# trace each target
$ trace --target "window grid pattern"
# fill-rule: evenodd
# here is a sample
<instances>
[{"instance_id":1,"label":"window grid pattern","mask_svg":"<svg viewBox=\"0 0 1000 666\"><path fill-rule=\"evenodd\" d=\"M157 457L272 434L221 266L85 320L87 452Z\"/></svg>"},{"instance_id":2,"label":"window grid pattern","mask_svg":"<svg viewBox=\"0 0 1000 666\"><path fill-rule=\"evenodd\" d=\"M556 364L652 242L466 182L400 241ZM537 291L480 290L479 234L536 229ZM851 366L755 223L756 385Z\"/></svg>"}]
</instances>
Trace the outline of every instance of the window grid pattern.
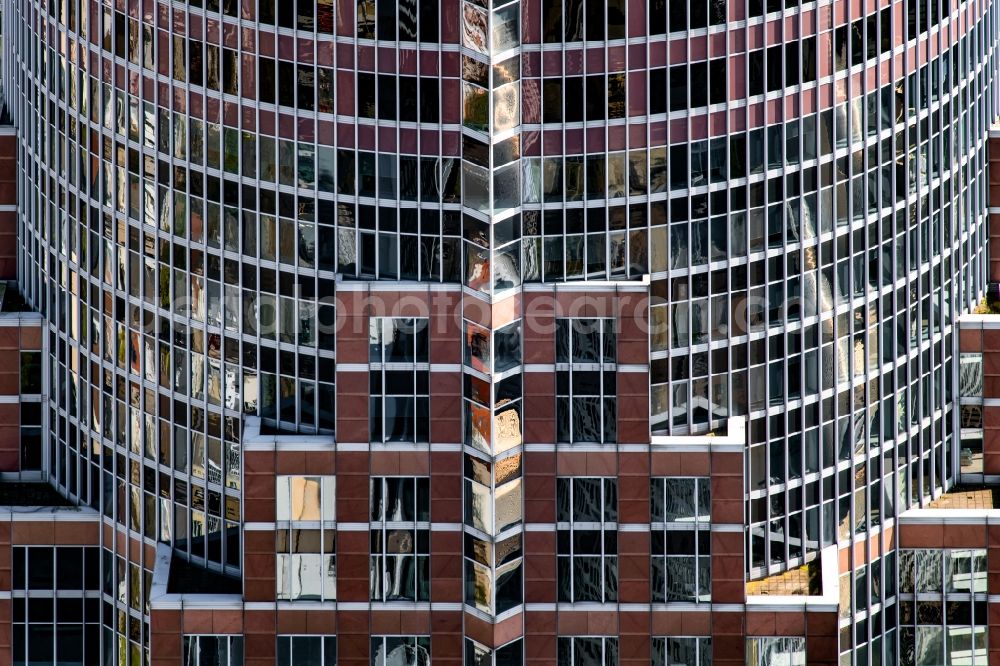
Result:
<instances>
[{"instance_id":1,"label":"window grid pattern","mask_svg":"<svg viewBox=\"0 0 1000 666\"><path fill-rule=\"evenodd\" d=\"M276 599L290 601L336 601L336 529L335 478L331 476L277 476L276 481Z\"/></svg>"},{"instance_id":2,"label":"window grid pattern","mask_svg":"<svg viewBox=\"0 0 1000 666\"><path fill-rule=\"evenodd\" d=\"M752 104L813 90L823 63L848 101L832 109L720 138L648 147L604 148L627 117L692 124L709 111L731 111L716 92L722 69L710 61L687 63L687 82L706 72L707 108L697 85L681 90L682 69L653 76L633 109L631 47L623 62L564 76L562 69L597 38L613 46L626 45L626 9L621 1L566 0L473 14L462 51L511 60L519 20L528 50L567 51L566 59L543 58L540 72L441 75L439 85L400 80L394 89L358 76L341 91L331 68L312 64L321 46L333 47L333 2L261 1L259 40L275 40L278 29L313 42L310 64L275 57L273 80L241 65L256 54L147 24L109 6L90 16L77 2L13 6L6 16L5 87L13 116L24 125L18 162L21 205L19 270L25 299L49 319L50 411L43 418L54 482L132 532L171 544L192 560L235 575L239 571L240 439L242 414L300 432L333 431L333 337L314 323L332 310L318 296L335 291L334 275L464 282L473 288L543 281L651 277L654 306L651 411L656 432L703 432L732 415L749 415L749 561L753 577L800 564L826 544L877 528L948 481L954 420L953 315L978 299L985 281L986 129L992 121L996 8L913 75L891 70L901 85L857 89L863 67L891 67L898 35L919 48L950 18L950 3L907 0L900 20L882 8L815 35L747 53L746 91ZM265 114L281 110L302 128L336 114L360 117L352 137L276 137L193 117L172 99L141 99L104 82L66 56L67 45L82 44L85 56L113 56L131 71L173 77L182 89L218 103L246 92ZM463 136L481 140L473 124L493 120L493 99L508 105L507 126L602 134L601 150L574 145L572 138L541 146L538 157L506 147L492 163L518 184L521 210L489 221L504 262L482 260L483 166L472 141L460 159L451 133L468 117ZM724 3L649 2L647 16L627 16L631 25L645 27L646 57L670 38L690 57L695 40L726 33ZM436 21L430 3L363 1L354 33L368 47L391 35L432 52ZM802 24L803 8L796 2L750 0L745 7L751 26L779 17ZM175 19L192 24L237 19L238 3L210 1ZM584 118L529 102L560 79L563 94L580 100ZM398 155L353 149L367 132L397 139ZM447 89L469 83L468 112L456 113ZM404 128L439 135L415 148L400 141ZM140 653L145 628L121 652ZM51 27L67 37L60 45L46 41ZM497 35L486 29L495 18L505 28ZM509 96L520 80L523 98Z\"/></svg>"},{"instance_id":3,"label":"window grid pattern","mask_svg":"<svg viewBox=\"0 0 1000 666\"><path fill-rule=\"evenodd\" d=\"M710 481L709 477L653 477L650 484L651 510L651 576L652 598L654 602L711 602L711 504Z\"/></svg>"},{"instance_id":4,"label":"window grid pattern","mask_svg":"<svg viewBox=\"0 0 1000 666\"><path fill-rule=\"evenodd\" d=\"M557 646L558 666L575 666L579 664L584 664L596 666L618 666L618 639L614 637L568 636L559 636Z\"/></svg>"},{"instance_id":5,"label":"window grid pattern","mask_svg":"<svg viewBox=\"0 0 1000 666\"><path fill-rule=\"evenodd\" d=\"M987 583L987 551L983 549L904 549L899 551L899 663L906 666L935 663L988 664Z\"/></svg>"},{"instance_id":6,"label":"window grid pattern","mask_svg":"<svg viewBox=\"0 0 1000 666\"><path fill-rule=\"evenodd\" d=\"M369 324L370 438L372 442L429 442L429 389L430 367L428 361L428 319L372 317Z\"/></svg>"},{"instance_id":7,"label":"window grid pattern","mask_svg":"<svg viewBox=\"0 0 1000 666\"><path fill-rule=\"evenodd\" d=\"M712 666L712 645L710 637L652 637L652 666Z\"/></svg>"},{"instance_id":8,"label":"window grid pattern","mask_svg":"<svg viewBox=\"0 0 1000 666\"><path fill-rule=\"evenodd\" d=\"M983 466L983 393L984 373L982 353L961 353L959 357L959 393L960 405L958 414L960 433L959 463L963 481L971 483L982 482Z\"/></svg>"},{"instance_id":9,"label":"window grid pattern","mask_svg":"<svg viewBox=\"0 0 1000 666\"><path fill-rule=\"evenodd\" d=\"M618 595L618 491L616 478L558 477L557 482L557 556L558 601L563 602L615 602Z\"/></svg>"},{"instance_id":10,"label":"window grid pattern","mask_svg":"<svg viewBox=\"0 0 1000 666\"><path fill-rule=\"evenodd\" d=\"M430 600L430 479L426 477L373 477L370 482L371 496L370 519L371 554L370 567L370 591L372 601L392 602L396 601L425 602Z\"/></svg>"},{"instance_id":11,"label":"window grid pattern","mask_svg":"<svg viewBox=\"0 0 1000 666\"><path fill-rule=\"evenodd\" d=\"M278 635L277 640L277 653L276 662L277 666L336 666L337 660L336 636L290 635Z\"/></svg>"},{"instance_id":12,"label":"window grid pattern","mask_svg":"<svg viewBox=\"0 0 1000 666\"><path fill-rule=\"evenodd\" d=\"M466 638L464 642L465 646L466 662L469 666L514 666L524 663L524 642L522 637L492 650L470 639Z\"/></svg>"},{"instance_id":13,"label":"window grid pattern","mask_svg":"<svg viewBox=\"0 0 1000 666\"><path fill-rule=\"evenodd\" d=\"M884 656L891 663L896 663L898 633L897 629L898 603L896 561L896 551L891 551L878 558L874 558L870 561L856 564L854 570L840 575L840 602L841 651L855 656L859 662L867 657L874 659Z\"/></svg>"},{"instance_id":14,"label":"window grid pattern","mask_svg":"<svg viewBox=\"0 0 1000 666\"><path fill-rule=\"evenodd\" d=\"M42 385L44 374L42 352L27 352L21 351L19 357L20 362L19 413L19 424L20 450L19 467L20 471L41 471L43 467L43 430L42 426L43 412L41 401Z\"/></svg>"},{"instance_id":15,"label":"window grid pattern","mask_svg":"<svg viewBox=\"0 0 1000 666\"><path fill-rule=\"evenodd\" d=\"M372 666L430 666L430 636L373 636L371 640L371 662Z\"/></svg>"},{"instance_id":16,"label":"window grid pattern","mask_svg":"<svg viewBox=\"0 0 1000 666\"><path fill-rule=\"evenodd\" d=\"M98 663L100 658L101 624L100 549L96 547L46 546L16 546L11 549L12 557L11 584L12 663L18 666Z\"/></svg>"},{"instance_id":17,"label":"window grid pattern","mask_svg":"<svg viewBox=\"0 0 1000 666\"><path fill-rule=\"evenodd\" d=\"M789 666L806 666L806 642L804 637L748 637L746 641L747 645L747 658L746 662L748 666L767 666L778 663L783 663Z\"/></svg>"},{"instance_id":18,"label":"window grid pattern","mask_svg":"<svg viewBox=\"0 0 1000 666\"><path fill-rule=\"evenodd\" d=\"M183 640L183 666L242 666L244 654L244 643L243 636L237 635L184 635Z\"/></svg>"},{"instance_id":19,"label":"window grid pattern","mask_svg":"<svg viewBox=\"0 0 1000 666\"><path fill-rule=\"evenodd\" d=\"M575 318L556 320L556 409L557 437L559 442L613 443L617 441L616 328L614 319L597 319Z\"/></svg>"}]
</instances>

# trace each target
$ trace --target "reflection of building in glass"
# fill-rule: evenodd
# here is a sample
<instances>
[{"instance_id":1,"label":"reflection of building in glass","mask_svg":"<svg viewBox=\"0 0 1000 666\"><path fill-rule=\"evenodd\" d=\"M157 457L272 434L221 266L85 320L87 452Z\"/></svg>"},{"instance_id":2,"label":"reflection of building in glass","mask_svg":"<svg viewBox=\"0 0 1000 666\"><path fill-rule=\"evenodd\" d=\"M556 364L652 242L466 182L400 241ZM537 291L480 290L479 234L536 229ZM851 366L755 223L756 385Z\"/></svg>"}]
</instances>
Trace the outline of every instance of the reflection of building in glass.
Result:
<instances>
[{"instance_id":1,"label":"reflection of building in glass","mask_svg":"<svg viewBox=\"0 0 1000 666\"><path fill-rule=\"evenodd\" d=\"M4 11L0 172L0 368L0 517L9 516L10 595L0 575L0 654L27 664L476 664L782 664L979 663L990 658L988 623L992 484L1000 481L997 344L990 316L969 314L1000 274L988 250L991 124L995 117L996 8L987 0L883 0L879 3L695 0L280 0L129 3L19 0ZM85 584L45 563L75 558L81 548Z\"/></svg>"}]
</instances>

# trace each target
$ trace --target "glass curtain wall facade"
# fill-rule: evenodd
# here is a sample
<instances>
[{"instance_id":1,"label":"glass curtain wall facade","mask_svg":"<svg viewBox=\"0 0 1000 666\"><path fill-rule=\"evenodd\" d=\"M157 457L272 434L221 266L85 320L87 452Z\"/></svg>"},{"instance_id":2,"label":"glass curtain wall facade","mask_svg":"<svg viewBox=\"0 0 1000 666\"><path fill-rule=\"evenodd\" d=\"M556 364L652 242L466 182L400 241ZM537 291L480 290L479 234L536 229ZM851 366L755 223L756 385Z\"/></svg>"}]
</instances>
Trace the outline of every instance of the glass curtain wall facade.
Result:
<instances>
[{"instance_id":1,"label":"glass curtain wall facade","mask_svg":"<svg viewBox=\"0 0 1000 666\"><path fill-rule=\"evenodd\" d=\"M552 449L620 452L654 438L705 435L735 416L748 419L744 500L747 579L763 578L810 562L823 547L878 535L902 510L923 504L953 482L957 457L955 317L980 299L986 283L987 131L996 114L996 7L988 0L888 0L860 5L839 0L198 0L192 3L14 0L3 8L3 90L18 133L19 286L27 302L45 316L48 369L42 466L67 499L95 509L128 539L102 541L104 566L131 594L103 594L102 664L150 662L148 588L154 561L128 543L168 544L178 556L222 575L243 575L243 424L252 415L272 432L337 436L338 285L347 282L458 286L461 400L463 613L499 625L525 610L526 330L534 324L524 294L547 288L608 296L622 284L648 284L648 429L634 442L620 431L621 372L614 318L581 312L561 320L555 335ZM434 394L420 318L372 319L369 372L372 443L432 447ZM691 535L689 583L670 582L670 547L659 544L654 602L711 598L707 520L693 481L665 479L653 488L686 487L696 522L677 525L667 496L645 531ZM878 595L854 596L842 610L840 652L892 659L897 641L887 582ZM852 562L842 586L897 579L894 552ZM561 636L559 660L584 652L618 659L617 637ZM428 639L378 636L370 654L412 653L412 663L425 663ZM598 552L604 578L570 585L616 599L619 557ZM659 637L655 654L684 653L701 662L713 651L695 636ZM480 665L521 659L525 648L516 638L506 646L465 645ZM327 525L320 598L334 599L337 532ZM753 657L801 652L798 640L761 639ZM216 639L194 634L184 646L193 664L215 649ZM421 580L411 592L373 583L372 599L421 598ZM621 532L617 517L598 516L599 532ZM238 637L224 638L230 664L243 649Z\"/></svg>"}]
</instances>

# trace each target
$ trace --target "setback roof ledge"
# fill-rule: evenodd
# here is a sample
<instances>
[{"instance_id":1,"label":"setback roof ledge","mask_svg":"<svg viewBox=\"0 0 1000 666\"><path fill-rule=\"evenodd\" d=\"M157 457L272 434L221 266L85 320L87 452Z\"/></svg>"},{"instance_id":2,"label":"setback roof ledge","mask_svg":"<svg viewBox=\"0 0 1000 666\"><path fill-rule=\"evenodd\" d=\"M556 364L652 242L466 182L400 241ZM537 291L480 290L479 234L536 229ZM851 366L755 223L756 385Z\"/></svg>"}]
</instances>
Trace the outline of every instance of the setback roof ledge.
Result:
<instances>
[{"instance_id":1,"label":"setback roof ledge","mask_svg":"<svg viewBox=\"0 0 1000 666\"><path fill-rule=\"evenodd\" d=\"M651 447L668 447L672 450L681 451L699 451L708 448L716 451L742 452L746 445L746 422L744 417L732 417L727 420L726 434L682 435L653 435L650 439Z\"/></svg>"},{"instance_id":2,"label":"setback roof ledge","mask_svg":"<svg viewBox=\"0 0 1000 666\"><path fill-rule=\"evenodd\" d=\"M650 283L650 274L643 274L640 278L633 280L601 280L581 282L553 283L530 283L522 284L520 289L525 292L571 292L593 292L614 290L621 291L633 291L642 292L646 291Z\"/></svg>"},{"instance_id":3,"label":"setback roof ledge","mask_svg":"<svg viewBox=\"0 0 1000 666\"><path fill-rule=\"evenodd\" d=\"M173 553L172 548L168 544L158 543L156 552L149 601L151 610L213 609L218 610L243 610L242 594L205 593L176 593L168 591Z\"/></svg>"},{"instance_id":4,"label":"setback roof ledge","mask_svg":"<svg viewBox=\"0 0 1000 666\"><path fill-rule=\"evenodd\" d=\"M816 597L764 595L747 598L746 607L747 611L787 612L798 613L805 611L814 612L824 612L837 613L839 609L839 601L828 601L825 596Z\"/></svg>"},{"instance_id":5,"label":"setback roof ledge","mask_svg":"<svg viewBox=\"0 0 1000 666\"><path fill-rule=\"evenodd\" d=\"M748 611L759 610L778 612L798 612L803 610L815 612L838 612L840 603L839 576L839 553L837 545L831 545L820 551L821 585L822 595L747 595L746 606Z\"/></svg>"},{"instance_id":6,"label":"setback roof ledge","mask_svg":"<svg viewBox=\"0 0 1000 666\"><path fill-rule=\"evenodd\" d=\"M958 325L960 329L963 325L979 327L985 329L995 329L1000 328L1000 315L994 314L986 314L966 313L958 316Z\"/></svg>"},{"instance_id":7,"label":"setback roof ledge","mask_svg":"<svg viewBox=\"0 0 1000 666\"><path fill-rule=\"evenodd\" d=\"M245 451L320 451L333 450L337 444L334 435L281 433L261 434L261 424L260 417L253 416L245 418L242 443Z\"/></svg>"},{"instance_id":8,"label":"setback roof ledge","mask_svg":"<svg viewBox=\"0 0 1000 666\"><path fill-rule=\"evenodd\" d=\"M89 507L63 506L0 506L0 520L9 520L15 522L100 522L100 514Z\"/></svg>"},{"instance_id":9,"label":"setback roof ledge","mask_svg":"<svg viewBox=\"0 0 1000 666\"><path fill-rule=\"evenodd\" d=\"M337 290L351 292L383 291L388 292L457 292L463 290L463 285L458 283L431 283L409 280L390 281L392 282L360 279L348 279L341 274L336 274L335 281Z\"/></svg>"},{"instance_id":10,"label":"setback roof ledge","mask_svg":"<svg viewBox=\"0 0 1000 666\"><path fill-rule=\"evenodd\" d=\"M970 525L978 524L987 525L1000 525L1000 509L961 509L939 508L909 509L898 516L898 525L940 524L944 523Z\"/></svg>"}]
</instances>

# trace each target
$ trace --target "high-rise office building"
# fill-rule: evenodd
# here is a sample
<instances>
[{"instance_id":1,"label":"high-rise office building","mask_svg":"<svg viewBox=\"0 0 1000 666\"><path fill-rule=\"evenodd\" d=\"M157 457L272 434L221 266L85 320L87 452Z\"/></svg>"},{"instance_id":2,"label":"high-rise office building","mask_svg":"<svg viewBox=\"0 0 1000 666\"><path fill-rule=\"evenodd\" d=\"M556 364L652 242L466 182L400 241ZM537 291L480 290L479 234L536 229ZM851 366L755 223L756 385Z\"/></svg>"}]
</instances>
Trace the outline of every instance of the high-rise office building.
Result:
<instances>
[{"instance_id":1,"label":"high-rise office building","mask_svg":"<svg viewBox=\"0 0 1000 666\"><path fill-rule=\"evenodd\" d=\"M979 664L999 658L1000 536L991 483L1000 482L1000 318L970 314L1000 275L1000 252L989 258L987 220L1000 195L989 183L990 127L997 115L997 7L989 0L221 0L10 0L2 5L4 125L0 137L0 393L0 661L19 665L356 666Z\"/></svg>"}]
</instances>

